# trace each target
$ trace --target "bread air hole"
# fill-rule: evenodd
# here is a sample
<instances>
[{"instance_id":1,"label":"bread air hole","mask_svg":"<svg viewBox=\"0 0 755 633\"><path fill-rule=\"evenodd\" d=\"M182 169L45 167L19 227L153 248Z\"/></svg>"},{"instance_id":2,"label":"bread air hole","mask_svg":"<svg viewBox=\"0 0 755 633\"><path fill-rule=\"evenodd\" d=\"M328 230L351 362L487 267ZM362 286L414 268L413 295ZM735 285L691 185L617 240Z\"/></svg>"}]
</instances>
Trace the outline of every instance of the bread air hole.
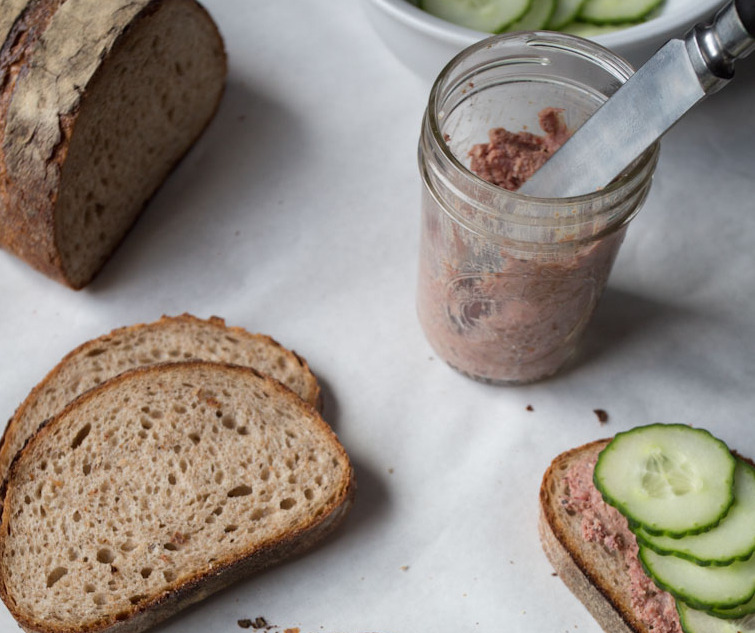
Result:
<instances>
[{"instance_id":1,"label":"bread air hole","mask_svg":"<svg viewBox=\"0 0 755 633\"><path fill-rule=\"evenodd\" d=\"M74 449L78 448L87 437L91 430L91 424L87 423L81 428L74 438L71 444L71 448Z\"/></svg>"},{"instance_id":2,"label":"bread air hole","mask_svg":"<svg viewBox=\"0 0 755 633\"><path fill-rule=\"evenodd\" d=\"M108 548L101 548L97 553L97 561L104 564L108 564L112 563L115 559L115 554Z\"/></svg>"},{"instance_id":3,"label":"bread air hole","mask_svg":"<svg viewBox=\"0 0 755 633\"><path fill-rule=\"evenodd\" d=\"M64 567L57 567L48 574L46 584L47 588L51 588L56 583L64 576L68 573L68 569Z\"/></svg>"},{"instance_id":4,"label":"bread air hole","mask_svg":"<svg viewBox=\"0 0 755 633\"><path fill-rule=\"evenodd\" d=\"M236 426L236 422L234 418L230 415L225 415L222 419L222 423L224 427L230 430L233 430Z\"/></svg>"},{"instance_id":5,"label":"bread air hole","mask_svg":"<svg viewBox=\"0 0 755 633\"><path fill-rule=\"evenodd\" d=\"M293 508L296 504L296 500L291 497L290 497L283 499L280 503L280 508L283 510L288 510Z\"/></svg>"},{"instance_id":6,"label":"bread air hole","mask_svg":"<svg viewBox=\"0 0 755 633\"><path fill-rule=\"evenodd\" d=\"M227 496L231 498L251 495L253 493L251 486L246 485L242 484L228 491Z\"/></svg>"}]
</instances>

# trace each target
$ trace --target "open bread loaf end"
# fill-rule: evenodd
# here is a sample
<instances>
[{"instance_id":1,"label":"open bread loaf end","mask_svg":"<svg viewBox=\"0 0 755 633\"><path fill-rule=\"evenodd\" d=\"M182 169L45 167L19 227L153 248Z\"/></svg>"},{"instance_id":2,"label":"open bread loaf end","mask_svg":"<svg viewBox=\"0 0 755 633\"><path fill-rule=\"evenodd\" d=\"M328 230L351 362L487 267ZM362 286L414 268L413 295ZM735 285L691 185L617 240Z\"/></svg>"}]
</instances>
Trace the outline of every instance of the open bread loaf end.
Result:
<instances>
[{"instance_id":1,"label":"open bread loaf end","mask_svg":"<svg viewBox=\"0 0 755 633\"><path fill-rule=\"evenodd\" d=\"M352 468L345 450L316 410L277 382L248 368L197 361L157 365L126 372L85 393L40 429L14 461L6 485L0 535L0 595L17 621L26 631L52 632L140 631L245 575L311 548L341 522L351 505L355 486Z\"/></svg>"},{"instance_id":2,"label":"open bread loaf end","mask_svg":"<svg viewBox=\"0 0 755 633\"><path fill-rule=\"evenodd\" d=\"M218 108L226 77L226 59L223 41L209 14L193 0L98 0L96 4L83 0L31 0L9 34L4 49L10 83L0 103L2 151L0 212L5 226L1 245L47 275L78 290L88 284L115 250L159 186L204 130Z\"/></svg>"}]
</instances>

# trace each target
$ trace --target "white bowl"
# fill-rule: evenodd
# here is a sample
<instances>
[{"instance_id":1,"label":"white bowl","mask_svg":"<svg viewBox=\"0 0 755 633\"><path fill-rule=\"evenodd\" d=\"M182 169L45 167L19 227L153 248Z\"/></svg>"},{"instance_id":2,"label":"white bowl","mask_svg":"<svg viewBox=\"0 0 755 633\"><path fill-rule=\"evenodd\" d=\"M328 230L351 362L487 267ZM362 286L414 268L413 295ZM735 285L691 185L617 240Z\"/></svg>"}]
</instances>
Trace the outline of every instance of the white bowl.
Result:
<instances>
[{"instance_id":1,"label":"white bowl","mask_svg":"<svg viewBox=\"0 0 755 633\"><path fill-rule=\"evenodd\" d=\"M461 27L431 15L417 7L414 0L363 0L366 12L376 31L385 43L404 64L428 82L432 82L448 61L459 52L470 45L491 35ZM706 20L723 4L723 0L665 0L664 6L656 17L641 24L589 38L612 50L625 58L636 67L640 65L667 40L682 34L694 24Z\"/></svg>"}]
</instances>

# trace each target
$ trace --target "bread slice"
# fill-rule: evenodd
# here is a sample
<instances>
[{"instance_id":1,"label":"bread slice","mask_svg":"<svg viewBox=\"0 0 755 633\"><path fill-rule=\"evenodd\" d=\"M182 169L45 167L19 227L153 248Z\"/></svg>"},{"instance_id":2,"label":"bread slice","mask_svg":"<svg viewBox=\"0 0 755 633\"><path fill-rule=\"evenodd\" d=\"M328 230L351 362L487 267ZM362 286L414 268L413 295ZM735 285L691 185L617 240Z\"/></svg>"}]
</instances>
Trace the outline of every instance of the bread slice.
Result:
<instances>
[{"instance_id":1,"label":"bread slice","mask_svg":"<svg viewBox=\"0 0 755 633\"><path fill-rule=\"evenodd\" d=\"M619 541L630 539L634 542L618 543L629 548L636 547L634 537L622 532L627 522L616 510L604 504L601 510L610 514L611 520L619 529L607 528L604 540L591 541L583 539L583 515L573 509L581 500L575 500L569 486L567 475L573 467L593 467L599 453L610 440L593 442L566 452L555 458L544 475L540 491L539 534L544 551L558 575L607 633L667 633L680 631L678 617L673 609L673 599L667 594L655 588L651 581L645 578L647 586L640 597L633 597L632 576L641 572L637 567L631 568L620 550L606 545L605 540L614 539L619 534Z\"/></svg>"},{"instance_id":2,"label":"bread slice","mask_svg":"<svg viewBox=\"0 0 755 633\"><path fill-rule=\"evenodd\" d=\"M0 1L0 107L0 245L50 277L77 289L86 285L102 267L161 183L206 127L216 111L225 85L226 59L223 41L210 15L194 0L11 0Z\"/></svg>"},{"instance_id":3,"label":"bread slice","mask_svg":"<svg viewBox=\"0 0 755 633\"><path fill-rule=\"evenodd\" d=\"M128 369L161 362L194 359L222 362L250 366L277 379L315 407L320 408L320 389L317 381L304 359L283 347L270 337L258 334L252 334L241 328L226 326L223 319L216 317L205 320L186 314L170 317L166 316L155 322L124 327L83 344L66 355L31 392L17 410L9 422L0 443L0 481L5 478L10 463L15 455L43 421L59 412L69 402L88 389Z\"/></svg>"},{"instance_id":4,"label":"bread slice","mask_svg":"<svg viewBox=\"0 0 755 633\"><path fill-rule=\"evenodd\" d=\"M142 367L117 376L79 397L34 435L13 463L6 484L0 532L0 596L24 630L50 633L142 630L242 576L309 549L338 525L351 505L354 488L353 471L344 448L316 410L274 380L249 368L196 361Z\"/></svg>"}]
</instances>

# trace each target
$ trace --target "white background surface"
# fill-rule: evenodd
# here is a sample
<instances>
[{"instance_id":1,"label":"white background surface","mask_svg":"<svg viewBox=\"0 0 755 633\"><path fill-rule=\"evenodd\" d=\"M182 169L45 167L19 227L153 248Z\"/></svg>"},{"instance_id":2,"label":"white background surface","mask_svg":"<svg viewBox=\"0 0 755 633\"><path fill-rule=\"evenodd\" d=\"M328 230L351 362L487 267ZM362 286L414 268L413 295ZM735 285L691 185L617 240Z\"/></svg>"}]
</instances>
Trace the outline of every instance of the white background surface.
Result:
<instances>
[{"instance_id":1,"label":"white background surface","mask_svg":"<svg viewBox=\"0 0 755 633\"><path fill-rule=\"evenodd\" d=\"M216 120L159 193L118 252L90 288L75 293L44 278L9 255L0 254L0 416L7 419L34 384L70 349L115 327L187 311L203 317L221 315L230 324L269 334L306 357L325 387L325 413L352 457L360 486L354 511L336 536L310 554L244 582L171 619L160 632L238 632L237 619L263 617L278 630L296 626L304 633L396 633L424 631L598 632L598 626L558 580L542 554L536 531L538 486L543 472L556 453L637 424L662 421L706 426L745 454L755 455L755 135L755 56L739 64L736 81L693 111L666 138L650 199L633 223L579 357L569 370L546 382L522 388L498 388L475 383L451 371L429 348L416 321L414 303L420 187L415 148L428 89L384 48L354 0L206 0L226 39L230 62L227 91ZM0 632L17 630L4 609L0 610ZM592 410L604 408L611 418L602 426Z\"/></svg>"}]
</instances>

